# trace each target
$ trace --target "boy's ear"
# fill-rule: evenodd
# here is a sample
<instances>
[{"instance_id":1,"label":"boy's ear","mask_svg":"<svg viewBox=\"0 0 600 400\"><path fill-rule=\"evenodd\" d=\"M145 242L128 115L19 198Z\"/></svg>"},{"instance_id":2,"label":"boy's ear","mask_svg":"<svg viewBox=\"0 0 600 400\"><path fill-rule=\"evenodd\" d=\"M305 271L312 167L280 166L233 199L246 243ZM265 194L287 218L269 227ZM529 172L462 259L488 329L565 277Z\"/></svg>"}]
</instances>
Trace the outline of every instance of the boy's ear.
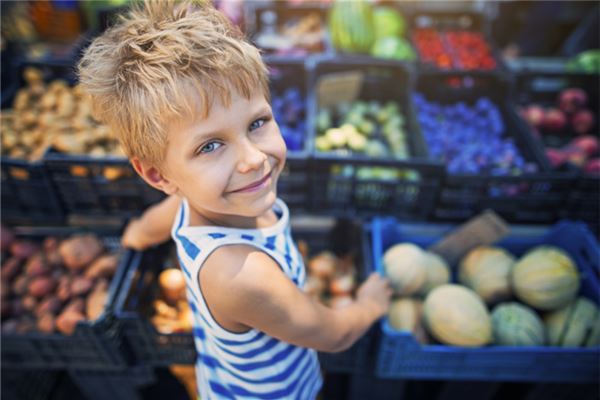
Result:
<instances>
[{"instance_id":1,"label":"boy's ear","mask_svg":"<svg viewBox=\"0 0 600 400\"><path fill-rule=\"evenodd\" d=\"M131 162L135 170L148 184L156 189L160 190L169 195L175 194L178 190L175 184L164 176L157 167L146 162L136 158L132 158Z\"/></svg>"}]
</instances>

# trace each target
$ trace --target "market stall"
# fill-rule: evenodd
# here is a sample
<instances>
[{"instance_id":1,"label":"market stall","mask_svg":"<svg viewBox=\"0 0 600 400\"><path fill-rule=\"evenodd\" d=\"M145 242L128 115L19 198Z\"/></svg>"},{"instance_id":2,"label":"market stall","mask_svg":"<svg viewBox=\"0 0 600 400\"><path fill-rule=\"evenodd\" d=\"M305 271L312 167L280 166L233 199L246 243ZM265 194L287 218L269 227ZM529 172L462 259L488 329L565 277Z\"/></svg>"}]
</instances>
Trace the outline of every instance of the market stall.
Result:
<instances>
[{"instance_id":1,"label":"market stall","mask_svg":"<svg viewBox=\"0 0 600 400\"><path fill-rule=\"evenodd\" d=\"M272 109L288 149L288 161L279 181L278 194L291 210L293 235L309 275L304 291L334 309L353 301L357 286L374 270L390 279L395 294L389 313L349 349L337 354L318 353L324 377L323 399L441 399L467 396L480 399L597 398L600 379L600 134L598 92L600 88L600 50L592 48L575 57L504 58L492 27L504 23L494 4L341 0L215 2L262 52L269 71ZM113 399L196 398L193 365L197 356L183 273L172 242L140 252L120 247L120 237L127 222L165 197L138 177L107 126L97 121L77 81L75 66L87 44L128 7L128 2L35 1L2 5L1 219L2 283L1 363L3 395L10 399Z\"/></svg>"}]
</instances>

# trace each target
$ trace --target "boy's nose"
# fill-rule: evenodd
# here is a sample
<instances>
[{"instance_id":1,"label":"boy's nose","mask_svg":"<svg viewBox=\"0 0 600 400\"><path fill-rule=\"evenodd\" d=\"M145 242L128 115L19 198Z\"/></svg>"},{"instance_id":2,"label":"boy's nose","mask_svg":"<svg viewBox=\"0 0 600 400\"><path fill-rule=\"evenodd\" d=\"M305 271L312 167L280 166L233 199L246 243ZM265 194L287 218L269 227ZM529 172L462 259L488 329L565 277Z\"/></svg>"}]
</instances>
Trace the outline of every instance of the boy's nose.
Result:
<instances>
[{"instance_id":1,"label":"boy's nose","mask_svg":"<svg viewBox=\"0 0 600 400\"><path fill-rule=\"evenodd\" d=\"M267 155L256 147L254 144L249 141L245 141L247 142L242 146L240 150L240 154L238 164L238 171L241 173L246 173L250 171L262 168L264 164L267 159Z\"/></svg>"}]
</instances>

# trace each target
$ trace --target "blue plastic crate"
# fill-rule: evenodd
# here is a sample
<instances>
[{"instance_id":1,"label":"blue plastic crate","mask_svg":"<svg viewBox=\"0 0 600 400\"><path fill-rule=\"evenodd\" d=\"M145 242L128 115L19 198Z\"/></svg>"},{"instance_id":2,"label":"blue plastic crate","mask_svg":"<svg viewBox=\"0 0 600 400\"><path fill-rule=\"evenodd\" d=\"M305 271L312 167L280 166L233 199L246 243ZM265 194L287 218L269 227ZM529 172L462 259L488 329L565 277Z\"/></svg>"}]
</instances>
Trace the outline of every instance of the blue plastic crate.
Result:
<instances>
[{"instance_id":1,"label":"blue plastic crate","mask_svg":"<svg viewBox=\"0 0 600 400\"><path fill-rule=\"evenodd\" d=\"M442 345L420 345L410 333L394 330L386 318L381 321L381 336L376 355L376 375L381 378L397 378L453 380L518 381L553 382L598 382L600 374L600 348L564 348L544 346L526 347L491 346L479 348L467 348ZM512 227L510 236L497 244L519 257L534 246L545 244L557 246L569 253L579 267L581 276L581 295L593 299L598 305L600 293L600 286L597 277L600 260L600 247L583 224L566 221L561 221L550 228L532 227ZM383 273L382 256L386 249L397 242L410 242L426 248L455 228L449 225L401 225L394 219L374 219L372 223L372 254L376 272Z\"/></svg>"}]
</instances>

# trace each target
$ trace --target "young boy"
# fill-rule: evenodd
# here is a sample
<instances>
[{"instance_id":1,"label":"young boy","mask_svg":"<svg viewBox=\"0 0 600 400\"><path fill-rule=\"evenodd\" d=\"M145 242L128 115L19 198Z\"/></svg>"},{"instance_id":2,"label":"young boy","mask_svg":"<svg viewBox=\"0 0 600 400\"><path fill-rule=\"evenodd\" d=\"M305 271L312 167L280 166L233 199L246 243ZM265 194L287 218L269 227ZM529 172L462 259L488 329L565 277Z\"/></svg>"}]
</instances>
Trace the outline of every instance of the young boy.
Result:
<instances>
[{"instance_id":1,"label":"young boy","mask_svg":"<svg viewBox=\"0 0 600 400\"><path fill-rule=\"evenodd\" d=\"M373 273L359 289L354 303L340 309L328 309L303 293L305 271L302 259L290 236L288 208L276 195L276 183L285 163L286 149L270 107L267 72L259 54L226 19L208 4L175 3L163 1L149 3L133 10L115 26L93 42L80 62L80 82L92 96L96 114L116 132L136 171L146 182L170 196L129 225L122 240L125 245L139 249L167 240L170 232L176 244L181 267L186 277L188 298L194 314L194 333L198 356L196 367L199 392L203 399L266 398L314 399L322 384L316 351L337 352L349 348L388 309L391 292L386 280Z\"/></svg>"}]
</instances>

